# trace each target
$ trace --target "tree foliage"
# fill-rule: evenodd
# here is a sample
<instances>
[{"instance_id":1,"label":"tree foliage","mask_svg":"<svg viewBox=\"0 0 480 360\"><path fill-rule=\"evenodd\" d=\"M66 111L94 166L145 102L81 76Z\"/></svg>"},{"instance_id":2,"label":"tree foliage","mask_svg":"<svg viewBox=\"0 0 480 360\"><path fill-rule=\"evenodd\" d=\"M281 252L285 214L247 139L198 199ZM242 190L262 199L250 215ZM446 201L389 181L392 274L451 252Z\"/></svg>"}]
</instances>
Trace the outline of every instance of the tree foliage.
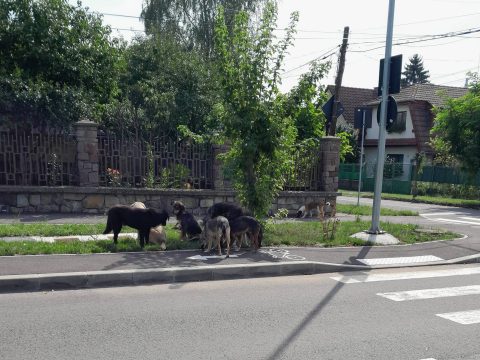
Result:
<instances>
[{"instance_id":1,"label":"tree foliage","mask_svg":"<svg viewBox=\"0 0 480 360\"><path fill-rule=\"evenodd\" d=\"M214 36L215 19L218 7L222 6L224 10L224 17L227 28L231 30L233 26L233 20L236 13L243 11L254 13L260 9L265 0L192 0L188 1L168 0L146 0L142 13L142 17L144 21L147 34L153 34L157 33L173 35L177 40L188 48L196 48L201 50L204 55L211 56L214 46L213 42Z\"/></svg>"},{"instance_id":2,"label":"tree foliage","mask_svg":"<svg viewBox=\"0 0 480 360\"><path fill-rule=\"evenodd\" d=\"M120 43L109 40L110 28L103 26L101 17L88 13L79 3L76 7L69 5L66 0L2 0L0 4L0 113L2 121L23 118L27 118L52 124L66 124L76 121L82 116L94 119L99 117L103 107L116 93L117 78L121 66Z\"/></svg>"},{"instance_id":3,"label":"tree foliage","mask_svg":"<svg viewBox=\"0 0 480 360\"><path fill-rule=\"evenodd\" d=\"M436 109L436 115L432 129L433 138L432 143L435 149L441 154L449 153L455 157L470 174L476 174L480 169L480 89L476 83L470 87L470 91L465 96L455 99L447 99L445 106L441 108Z\"/></svg>"},{"instance_id":4,"label":"tree foliage","mask_svg":"<svg viewBox=\"0 0 480 360\"><path fill-rule=\"evenodd\" d=\"M109 109L109 116L105 117L105 123L111 126L137 132L141 137L159 135L165 133L176 133L178 126L183 125L193 132L206 133L214 120L210 115L214 106L219 100L219 92L217 84L215 69L198 54L194 50L187 51L169 36L155 37L136 37L125 52L126 71L122 75L120 81L120 87L122 95Z\"/></svg>"},{"instance_id":5,"label":"tree foliage","mask_svg":"<svg viewBox=\"0 0 480 360\"><path fill-rule=\"evenodd\" d=\"M297 85L292 88L285 96L284 104L285 116L289 117L293 120L298 132L298 139L301 141L308 139L320 139L325 133L325 129L326 119L321 108L327 97L324 86L322 86L320 81L327 75L331 65L330 62L323 63L315 61L311 63L309 71L301 75Z\"/></svg>"},{"instance_id":6,"label":"tree foliage","mask_svg":"<svg viewBox=\"0 0 480 360\"><path fill-rule=\"evenodd\" d=\"M277 13L277 6L272 2L267 2L258 28L254 31L248 28L249 18L245 12L240 12L235 16L233 32L228 32L223 9L219 10L215 31L216 48L222 76L225 113L222 120L226 136L231 143L231 147L225 158L241 202L257 215L265 215L273 199L282 188L292 165L291 154L296 136L296 129L290 118L284 116L282 107L278 95L279 73L287 47L291 44L295 24L298 20L298 14L294 13L284 39L275 44L273 34Z\"/></svg>"},{"instance_id":7,"label":"tree foliage","mask_svg":"<svg viewBox=\"0 0 480 360\"><path fill-rule=\"evenodd\" d=\"M417 54L415 54L409 59L409 63L405 65L404 71L402 73L403 77L401 79L401 86L404 87L415 84L419 83L420 84L429 83L428 79L430 78L429 71L424 69L423 61L422 57Z\"/></svg>"}]
</instances>

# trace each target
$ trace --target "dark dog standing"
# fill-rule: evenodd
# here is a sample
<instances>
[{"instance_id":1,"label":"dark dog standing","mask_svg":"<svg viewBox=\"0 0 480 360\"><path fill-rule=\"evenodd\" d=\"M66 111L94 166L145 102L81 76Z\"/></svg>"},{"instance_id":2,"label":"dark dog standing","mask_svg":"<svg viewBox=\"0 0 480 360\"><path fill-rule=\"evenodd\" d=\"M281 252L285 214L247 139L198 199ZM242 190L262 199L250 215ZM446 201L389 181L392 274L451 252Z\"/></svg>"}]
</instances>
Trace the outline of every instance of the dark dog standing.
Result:
<instances>
[{"instance_id":1,"label":"dark dog standing","mask_svg":"<svg viewBox=\"0 0 480 360\"><path fill-rule=\"evenodd\" d=\"M229 222L230 228L231 240L232 242L236 240L237 248L240 249L242 244L244 235L247 235L249 238L251 243L251 247L256 250L261 247L262 240L263 236L263 232L261 224L254 218L250 216L241 216Z\"/></svg>"},{"instance_id":2,"label":"dark dog standing","mask_svg":"<svg viewBox=\"0 0 480 360\"><path fill-rule=\"evenodd\" d=\"M229 222L241 216L246 215L241 207L233 203L224 202L220 202L215 204L208 208L207 213L209 218L213 219L218 216L222 216L228 219Z\"/></svg>"},{"instance_id":3,"label":"dark dog standing","mask_svg":"<svg viewBox=\"0 0 480 360\"><path fill-rule=\"evenodd\" d=\"M180 238L182 240L189 239L187 240L192 240L199 237L202 232L202 230L194 216L186 211L185 207L183 203L179 201L175 201L171 203L173 207L173 212L180 225L180 229L181 233Z\"/></svg>"},{"instance_id":4,"label":"dark dog standing","mask_svg":"<svg viewBox=\"0 0 480 360\"><path fill-rule=\"evenodd\" d=\"M108 214L106 228L103 234L109 234L112 230L114 234L113 239L114 243L117 244L118 235L121 230L123 225L129 226L138 230L140 245L143 248L145 244L149 244L149 237L150 229L160 225L165 226L167 221L169 218L168 212L164 210L160 211L151 208L145 209L137 208L133 208L129 206L121 205L117 205L108 210Z\"/></svg>"}]
</instances>

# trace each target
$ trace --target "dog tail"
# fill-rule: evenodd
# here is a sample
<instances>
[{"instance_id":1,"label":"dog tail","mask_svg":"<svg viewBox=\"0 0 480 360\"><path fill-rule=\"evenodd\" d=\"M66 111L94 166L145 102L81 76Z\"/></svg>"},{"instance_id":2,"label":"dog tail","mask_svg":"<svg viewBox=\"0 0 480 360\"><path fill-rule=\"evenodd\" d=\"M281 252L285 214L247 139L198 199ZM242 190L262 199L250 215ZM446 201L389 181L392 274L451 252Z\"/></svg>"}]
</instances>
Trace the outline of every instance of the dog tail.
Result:
<instances>
[{"instance_id":1,"label":"dog tail","mask_svg":"<svg viewBox=\"0 0 480 360\"><path fill-rule=\"evenodd\" d=\"M111 232L113 229L111 222L111 219L109 218L108 217L106 227L103 233L103 234L107 234Z\"/></svg>"}]
</instances>

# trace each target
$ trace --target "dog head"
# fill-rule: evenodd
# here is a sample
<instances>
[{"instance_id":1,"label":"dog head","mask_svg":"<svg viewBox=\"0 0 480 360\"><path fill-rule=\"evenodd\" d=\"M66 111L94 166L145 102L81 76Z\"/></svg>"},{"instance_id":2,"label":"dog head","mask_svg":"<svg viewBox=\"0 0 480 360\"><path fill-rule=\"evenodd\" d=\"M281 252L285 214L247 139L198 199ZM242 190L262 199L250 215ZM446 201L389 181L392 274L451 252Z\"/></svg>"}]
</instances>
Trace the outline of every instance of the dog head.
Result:
<instances>
[{"instance_id":1,"label":"dog head","mask_svg":"<svg viewBox=\"0 0 480 360\"><path fill-rule=\"evenodd\" d=\"M297 210L297 214L296 216L297 218L302 217L305 211L305 206L303 205Z\"/></svg>"},{"instance_id":2,"label":"dog head","mask_svg":"<svg viewBox=\"0 0 480 360\"><path fill-rule=\"evenodd\" d=\"M179 201L172 201L173 213L173 214L177 216L185 212L185 207L183 203Z\"/></svg>"}]
</instances>

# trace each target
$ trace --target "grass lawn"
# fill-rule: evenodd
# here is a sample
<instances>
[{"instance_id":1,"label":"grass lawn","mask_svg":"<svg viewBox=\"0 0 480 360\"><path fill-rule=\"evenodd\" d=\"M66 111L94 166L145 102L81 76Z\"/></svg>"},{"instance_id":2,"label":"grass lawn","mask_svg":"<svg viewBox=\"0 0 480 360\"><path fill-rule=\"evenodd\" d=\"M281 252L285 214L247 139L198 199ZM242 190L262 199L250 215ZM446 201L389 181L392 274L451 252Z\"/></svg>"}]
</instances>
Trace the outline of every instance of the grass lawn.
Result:
<instances>
[{"instance_id":1,"label":"grass lawn","mask_svg":"<svg viewBox=\"0 0 480 360\"><path fill-rule=\"evenodd\" d=\"M340 246L362 246L367 244L363 241L348 237L352 234L369 228L370 222L361 221L339 222L335 236L331 239L324 239L322 223L317 221L296 221L269 224L264 234L263 246L321 246L325 247ZM11 255L42 254L79 254L113 252L142 251L134 238L120 239L116 248L110 240L100 240L83 242L70 239L53 243L26 241L18 241L12 242L0 241L0 256ZM22 224L0 225L0 237L15 236L59 236L100 234L104 229L104 224L74 225L70 224L58 225L40 223L34 224ZM459 234L437 231L419 231L418 225L381 223L382 229L395 236L403 243L410 243L430 241L440 239L444 240L456 238ZM198 249L197 241L192 242L180 241L178 231L167 225L167 246L168 250L183 249ZM160 250L158 245L147 245L144 250L151 251ZM125 227L122 232L135 232L135 230Z\"/></svg>"},{"instance_id":2,"label":"grass lawn","mask_svg":"<svg viewBox=\"0 0 480 360\"><path fill-rule=\"evenodd\" d=\"M359 206L352 204L337 204L337 212L340 213L356 215L372 215L372 207L367 205L359 205ZM409 210L396 210L385 208L381 208L380 212L382 216L418 216L418 212Z\"/></svg>"},{"instance_id":3,"label":"grass lawn","mask_svg":"<svg viewBox=\"0 0 480 360\"><path fill-rule=\"evenodd\" d=\"M469 208L480 209L480 200L461 199L444 197L424 196L417 196L414 200L412 195L400 194L396 194L382 193L382 199L396 200L403 201L425 203L438 205L453 206ZM346 190L338 190L343 196L357 197L357 192L350 191ZM361 192L361 197L369 198L373 198L373 192Z\"/></svg>"}]
</instances>

